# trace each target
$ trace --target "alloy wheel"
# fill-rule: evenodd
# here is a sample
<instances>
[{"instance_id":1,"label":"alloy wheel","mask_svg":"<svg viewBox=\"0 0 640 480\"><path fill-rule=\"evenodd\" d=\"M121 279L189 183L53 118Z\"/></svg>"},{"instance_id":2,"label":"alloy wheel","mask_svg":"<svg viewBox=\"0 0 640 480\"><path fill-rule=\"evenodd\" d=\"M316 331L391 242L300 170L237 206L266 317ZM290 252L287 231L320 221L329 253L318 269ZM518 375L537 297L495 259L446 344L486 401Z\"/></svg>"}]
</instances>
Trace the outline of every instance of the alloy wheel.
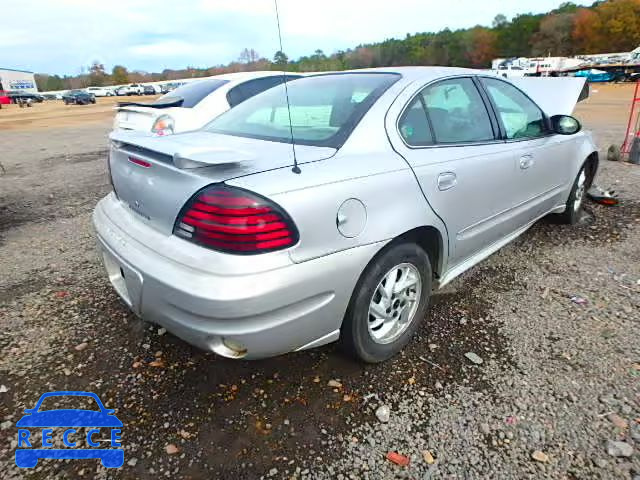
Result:
<instances>
[{"instance_id":1,"label":"alloy wheel","mask_svg":"<svg viewBox=\"0 0 640 480\"><path fill-rule=\"evenodd\" d=\"M580 173L577 183L575 195L573 205L574 211L578 211L580 208L584 198L586 179L586 175L584 169Z\"/></svg>"},{"instance_id":2,"label":"alloy wheel","mask_svg":"<svg viewBox=\"0 0 640 480\"><path fill-rule=\"evenodd\" d=\"M422 287L422 279L420 273L416 267L409 263L402 263L390 269L379 283L374 292L369 305L368 320L368 333L374 342L382 344L391 343L401 336L413 321L420 302Z\"/></svg>"}]
</instances>

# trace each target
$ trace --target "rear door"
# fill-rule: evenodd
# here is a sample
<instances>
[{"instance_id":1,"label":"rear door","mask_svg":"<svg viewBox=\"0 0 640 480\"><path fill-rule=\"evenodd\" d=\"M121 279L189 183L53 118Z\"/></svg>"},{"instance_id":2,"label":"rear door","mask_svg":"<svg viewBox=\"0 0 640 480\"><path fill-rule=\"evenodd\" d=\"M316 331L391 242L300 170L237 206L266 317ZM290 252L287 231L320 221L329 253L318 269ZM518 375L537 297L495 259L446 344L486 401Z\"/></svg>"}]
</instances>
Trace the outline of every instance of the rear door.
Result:
<instances>
[{"instance_id":1,"label":"rear door","mask_svg":"<svg viewBox=\"0 0 640 480\"><path fill-rule=\"evenodd\" d=\"M512 191L518 174L511 149L499 137L497 122L483 94L477 87L472 77L466 76L435 81L426 86L410 99L400 114L396 113L397 125L387 125L388 130L393 127L399 135L389 135L394 147L407 161L414 171L429 204L442 219L447 227L450 245L449 267L454 266L499 240L507 233L517 228L508 214L515 206Z\"/></svg>"}]
</instances>

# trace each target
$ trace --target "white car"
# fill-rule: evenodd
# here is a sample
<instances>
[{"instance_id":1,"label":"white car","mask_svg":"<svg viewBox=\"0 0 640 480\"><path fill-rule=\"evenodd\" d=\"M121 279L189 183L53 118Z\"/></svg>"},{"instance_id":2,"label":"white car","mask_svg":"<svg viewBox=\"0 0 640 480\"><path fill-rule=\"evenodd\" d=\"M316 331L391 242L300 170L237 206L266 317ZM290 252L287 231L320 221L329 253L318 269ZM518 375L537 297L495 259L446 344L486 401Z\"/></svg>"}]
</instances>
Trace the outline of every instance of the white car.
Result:
<instances>
[{"instance_id":1,"label":"white car","mask_svg":"<svg viewBox=\"0 0 640 480\"><path fill-rule=\"evenodd\" d=\"M282 83L285 78L289 81L301 78L300 74L267 71L265 72L245 72L226 74L190 82L164 95L152 103L139 103L133 102L123 103L118 107L114 123L114 130L134 130L148 132L158 135L165 135L199 129L222 113L255 95Z\"/></svg>"},{"instance_id":2,"label":"white car","mask_svg":"<svg viewBox=\"0 0 640 480\"><path fill-rule=\"evenodd\" d=\"M131 84L129 85L125 85L117 88L115 93L119 96L134 95L144 95L144 86L140 84Z\"/></svg>"},{"instance_id":3,"label":"white car","mask_svg":"<svg viewBox=\"0 0 640 480\"><path fill-rule=\"evenodd\" d=\"M100 97L115 96L114 92L111 88L107 87L99 87L96 86L92 87L87 87L86 90L88 93L92 93L95 97Z\"/></svg>"}]
</instances>

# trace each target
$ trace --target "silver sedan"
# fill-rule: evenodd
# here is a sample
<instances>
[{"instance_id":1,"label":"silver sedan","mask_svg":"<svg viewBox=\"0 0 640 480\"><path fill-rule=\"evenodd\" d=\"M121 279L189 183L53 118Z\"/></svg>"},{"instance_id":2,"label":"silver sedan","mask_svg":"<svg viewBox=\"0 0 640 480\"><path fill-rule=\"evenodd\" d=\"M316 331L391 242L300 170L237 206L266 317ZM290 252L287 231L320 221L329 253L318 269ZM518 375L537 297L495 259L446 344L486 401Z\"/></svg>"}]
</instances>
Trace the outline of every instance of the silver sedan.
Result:
<instances>
[{"instance_id":1,"label":"silver sedan","mask_svg":"<svg viewBox=\"0 0 640 480\"><path fill-rule=\"evenodd\" d=\"M599 158L591 137L570 114L582 91L583 79L521 79L515 83L480 71L432 67L409 67L322 74L288 83L288 100L283 86L272 88L223 114L201 130L164 137L141 136L130 132L113 132L108 163L114 190L96 206L93 219L108 276L120 296L137 315L200 347L226 357L253 359L316 347L339 339L345 350L365 362L381 362L398 352L411 338L421 322L430 323L427 314L430 294L522 233L544 215L554 214L559 221L572 224L578 220L585 191L595 176Z\"/></svg>"}]
</instances>

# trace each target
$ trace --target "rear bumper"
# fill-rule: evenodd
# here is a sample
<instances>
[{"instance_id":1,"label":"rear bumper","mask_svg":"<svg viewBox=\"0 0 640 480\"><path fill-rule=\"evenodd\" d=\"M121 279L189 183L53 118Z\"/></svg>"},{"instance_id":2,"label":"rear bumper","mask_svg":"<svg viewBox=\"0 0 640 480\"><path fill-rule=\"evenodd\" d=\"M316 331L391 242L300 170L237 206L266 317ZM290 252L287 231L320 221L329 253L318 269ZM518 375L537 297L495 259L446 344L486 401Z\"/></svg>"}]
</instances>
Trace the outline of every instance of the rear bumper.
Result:
<instances>
[{"instance_id":1,"label":"rear bumper","mask_svg":"<svg viewBox=\"0 0 640 480\"><path fill-rule=\"evenodd\" d=\"M257 359L312 347L336 340L353 289L362 271L384 242L355 248L297 264L292 262L286 252L272 252L278 259L271 264L254 260L259 271L247 271L245 263L236 273L228 271L229 262L241 264L242 259L208 250L171 236L169 244L166 237L145 225L141 225L109 195L99 203L94 212L93 220L110 280L120 295L133 311L144 319L163 326L170 332L192 344L227 357ZM223 274L197 267L210 264L227 263L227 271ZM189 264L180 257L186 253L190 259L198 258L198 262Z\"/></svg>"}]
</instances>

